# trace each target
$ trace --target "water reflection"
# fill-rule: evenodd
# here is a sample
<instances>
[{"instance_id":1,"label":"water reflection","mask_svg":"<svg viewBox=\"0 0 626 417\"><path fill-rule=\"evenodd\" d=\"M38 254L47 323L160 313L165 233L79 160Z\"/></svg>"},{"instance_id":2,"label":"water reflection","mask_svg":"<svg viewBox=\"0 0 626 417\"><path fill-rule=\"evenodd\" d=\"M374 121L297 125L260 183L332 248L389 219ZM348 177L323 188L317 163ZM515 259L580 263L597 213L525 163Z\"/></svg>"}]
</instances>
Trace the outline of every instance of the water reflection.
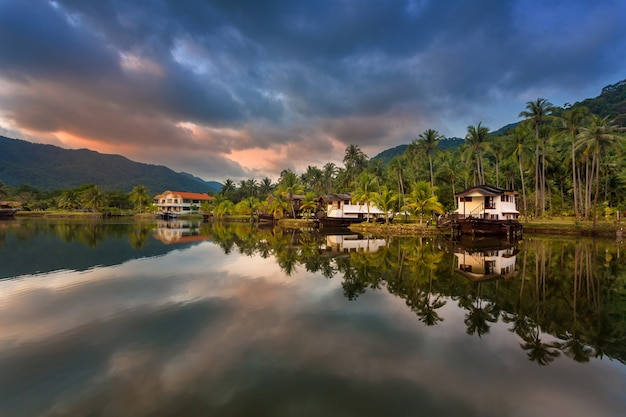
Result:
<instances>
[{"instance_id":1,"label":"water reflection","mask_svg":"<svg viewBox=\"0 0 626 417\"><path fill-rule=\"evenodd\" d=\"M48 222L4 226L0 251L3 275L6 261L20 271L19 278L0 281L0 415L293 415L533 415L608 416L624 414L626 295L624 263L615 242L584 240L547 240L531 238L503 248L482 242L450 242L441 239L404 237L383 239L357 234L331 234L316 230L258 229L248 224L106 223L82 225L95 240L80 240L81 230L73 230L71 240L65 230L77 227ZM13 253L63 258L57 271L35 276L13 259ZM489 278L475 278L463 265L472 265L472 273L485 272ZM80 253L88 258L82 266L71 258ZM515 391L506 383L514 379Z\"/></svg>"},{"instance_id":2,"label":"water reflection","mask_svg":"<svg viewBox=\"0 0 626 417\"><path fill-rule=\"evenodd\" d=\"M315 230L305 231L273 229L261 230L257 236L249 225L232 228L220 225L208 226L214 232L215 242L228 252L236 248L242 253L251 254L258 251L265 257L272 255L285 274L289 276L300 266L311 272L318 272L327 278L340 277L345 297L354 300L369 290L375 290L385 287L390 293L402 298L420 321L431 327L443 321L437 312L450 301L465 310L464 319L467 333L481 337L488 333L493 325L498 322L510 324L510 331L521 337L520 345L530 360L546 366L562 353L575 361L584 362L591 357L608 357L624 363L626 356L625 266L620 257L620 244L608 241L580 240L549 240L531 239L518 243L503 242L488 240L451 242L427 237L405 237L386 240L354 234L327 235Z\"/></svg>"}]
</instances>

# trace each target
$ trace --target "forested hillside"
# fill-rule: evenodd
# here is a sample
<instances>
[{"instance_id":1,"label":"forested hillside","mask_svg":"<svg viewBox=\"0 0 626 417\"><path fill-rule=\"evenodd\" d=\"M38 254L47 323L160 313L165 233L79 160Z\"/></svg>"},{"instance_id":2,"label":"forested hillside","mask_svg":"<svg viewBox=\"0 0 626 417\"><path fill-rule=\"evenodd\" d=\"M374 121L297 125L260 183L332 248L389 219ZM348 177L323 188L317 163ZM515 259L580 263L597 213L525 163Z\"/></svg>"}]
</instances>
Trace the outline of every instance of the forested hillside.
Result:
<instances>
[{"instance_id":1,"label":"forested hillside","mask_svg":"<svg viewBox=\"0 0 626 417\"><path fill-rule=\"evenodd\" d=\"M51 190L72 188L91 183L105 190L120 190L128 192L136 185L143 184L153 195L168 189L198 192L218 192L222 185L216 182L206 182L189 174L176 172L166 167L135 162L119 155L108 155L85 149L70 150L51 145L38 144L0 136L0 181L9 186L17 186L25 184L41 190Z\"/></svg>"},{"instance_id":2,"label":"forested hillside","mask_svg":"<svg viewBox=\"0 0 626 417\"><path fill-rule=\"evenodd\" d=\"M611 119L613 119L615 124L622 126L626 126L626 79L625 79L617 83L604 87L599 97L588 99L576 103L571 107L578 107L582 106L587 107L590 111L603 117L607 116Z\"/></svg>"}]
</instances>

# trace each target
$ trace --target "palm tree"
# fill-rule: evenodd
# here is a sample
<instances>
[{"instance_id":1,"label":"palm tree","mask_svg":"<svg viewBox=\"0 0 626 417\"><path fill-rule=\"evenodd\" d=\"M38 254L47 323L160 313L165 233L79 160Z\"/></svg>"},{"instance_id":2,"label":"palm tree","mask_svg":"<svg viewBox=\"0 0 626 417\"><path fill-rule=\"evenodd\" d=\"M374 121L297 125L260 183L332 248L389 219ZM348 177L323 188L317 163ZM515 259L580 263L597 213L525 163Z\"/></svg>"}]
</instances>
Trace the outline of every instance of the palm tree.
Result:
<instances>
[{"instance_id":1,"label":"palm tree","mask_svg":"<svg viewBox=\"0 0 626 417\"><path fill-rule=\"evenodd\" d=\"M301 193L305 190L304 189L297 175L290 170L285 170L281 173L281 177L277 186L277 188L282 194L286 196L289 201L291 208L291 212L292 218L295 218L295 211L293 203L293 195Z\"/></svg>"},{"instance_id":2,"label":"palm tree","mask_svg":"<svg viewBox=\"0 0 626 417\"><path fill-rule=\"evenodd\" d=\"M544 98L537 98L536 100L527 102L525 111L520 112L519 117L523 117L527 120L532 123L535 129L536 148L535 159L535 198L536 200L535 215L538 215L537 206L541 204L541 215L545 210L545 141L542 141L541 152L539 146L540 141L539 128L541 124L551 113L553 109L553 105ZM539 204L537 201L538 194L540 198Z\"/></svg>"},{"instance_id":3,"label":"palm tree","mask_svg":"<svg viewBox=\"0 0 626 417\"><path fill-rule=\"evenodd\" d=\"M423 220L423 216L426 211L432 211L440 213L444 213L443 205L438 200L438 198L435 194L437 187L430 187L429 183L425 181L419 181L412 184L412 190L405 199L406 203L401 209L406 210L416 215L419 215L420 221L420 226L422 226Z\"/></svg>"},{"instance_id":4,"label":"palm tree","mask_svg":"<svg viewBox=\"0 0 626 417\"><path fill-rule=\"evenodd\" d=\"M236 187L234 182L232 179L228 178L229 179L226 179L222 186L221 190L221 194L228 198L231 198L232 193L234 192Z\"/></svg>"},{"instance_id":5,"label":"palm tree","mask_svg":"<svg viewBox=\"0 0 626 417\"><path fill-rule=\"evenodd\" d=\"M273 215L277 219L282 217L285 212L290 210L290 203L285 200L283 195L279 192L275 192L268 197L267 206L269 213Z\"/></svg>"},{"instance_id":6,"label":"palm tree","mask_svg":"<svg viewBox=\"0 0 626 417\"><path fill-rule=\"evenodd\" d=\"M476 165L476 169L474 185L485 184L485 177L482 157L484 152L486 143L489 138L489 128L482 126L482 122L479 122L477 126L467 126L467 134L465 140L475 159Z\"/></svg>"},{"instance_id":7,"label":"palm tree","mask_svg":"<svg viewBox=\"0 0 626 417\"><path fill-rule=\"evenodd\" d=\"M527 223L528 221L527 201L523 165L523 156L526 152L527 147L526 146L529 140L529 133L525 125L518 125L515 129L512 135L508 137L510 141L510 154L514 156L517 159L519 168L522 191L523 204L524 208L524 215Z\"/></svg>"},{"instance_id":8,"label":"palm tree","mask_svg":"<svg viewBox=\"0 0 626 417\"><path fill-rule=\"evenodd\" d=\"M105 194L101 192L99 188L95 185L92 185L84 190L81 195L81 199L84 207L94 212L98 212L100 208L106 204L106 199Z\"/></svg>"},{"instance_id":9,"label":"palm tree","mask_svg":"<svg viewBox=\"0 0 626 417\"><path fill-rule=\"evenodd\" d=\"M389 223L389 212L394 210L396 204L398 200L398 194L394 191L389 189L385 186L381 186L379 192L379 193L374 195L372 200L376 205L380 209L385 212L385 224L388 225Z\"/></svg>"},{"instance_id":10,"label":"palm tree","mask_svg":"<svg viewBox=\"0 0 626 417\"><path fill-rule=\"evenodd\" d=\"M455 206L456 204L456 183L459 176L460 167L463 167L457 153L455 152L446 152L441 154L438 160L438 168L435 175L442 181L450 184L452 193L451 198Z\"/></svg>"},{"instance_id":11,"label":"palm tree","mask_svg":"<svg viewBox=\"0 0 626 417\"><path fill-rule=\"evenodd\" d=\"M302 179L309 189L313 191L318 194L320 193L323 186L323 172L318 168L314 166L308 166L306 172L302 175Z\"/></svg>"},{"instance_id":12,"label":"palm tree","mask_svg":"<svg viewBox=\"0 0 626 417\"><path fill-rule=\"evenodd\" d=\"M317 203L316 199L317 195L315 192L307 192L300 206L300 210L305 212L309 218L312 217L312 213L314 213L317 207Z\"/></svg>"},{"instance_id":13,"label":"palm tree","mask_svg":"<svg viewBox=\"0 0 626 417\"><path fill-rule=\"evenodd\" d=\"M135 207L139 206L139 212L142 213L143 206L149 204L150 200L148 193L148 189L143 185L136 185L132 190L130 194L130 198L131 202L135 205Z\"/></svg>"},{"instance_id":14,"label":"palm tree","mask_svg":"<svg viewBox=\"0 0 626 417\"><path fill-rule=\"evenodd\" d=\"M270 178L266 177L261 180L261 182L259 186L259 195L263 198L267 198L268 195L272 192L273 188L272 182Z\"/></svg>"},{"instance_id":15,"label":"palm tree","mask_svg":"<svg viewBox=\"0 0 626 417\"><path fill-rule=\"evenodd\" d=\"M389 180L393 179L394 182L397 182L398 190L397 194L398 196L399 205L402 206L402 198L405 193L404 181L403 177L404 163L404 158L398 156L391 159L388 165L388 170Z\"/></svg>"},{"instance_id":16,"label":"palm tree","mask_svg":"<svg viewBox=\"0 0 626 417\"><path fill-rule=\"evenodd\" d=\"M618 143L619 133L622 129L616 125L610 123L607 116L603 118L593 114L591 122L588 128L582 128L582 132L579 135L581 144L586 146L590 151L592 155L592 162L591 171L593 176L595 171L595 182L596 186L594 195L593 212L593 230L595 233L597 218L597 204L599 192L599 182L601 158L605 152L612 148L615 148Z\"/></svg>"},{"instance_id":17,"label":"palm tree","mask_svg":"<svg viewBox=\"0 0 626 417\"><path fill-rule=\"evenodd\" d=\"M343 159L348 176L349 183L352 183L356 177L365 167L368 158L358 145L351 144L347 147L345 151L345 155Z\"/></svg>"},{"instance_id":18,"label":"palm tree","mask_svg":"<svg viewBox=\"0 0 626 417\"><path fill-rule=\"evenodd\" d=\"M331 193L333 189L333 181L337 173L337 168L335 164L331 162L329 162L324 165L323 170L323 176L324 188L326 193Z\"/></svg>"},{"instance_id":19,"label":"palm tree","mask_svg":"<svg viewBox=\"0 0 626 417\"><path fill-rule=\"evenodd\" d=\"M80 193L75 189L70 189L72 190L67 190L63 192L58 201L58 207L63 209L70 210L74 210L78 208L80 203Z\"/></svg>"},{"instance_id":20,"label":"palm tree","mask_svg":"<svg viewBox=\"0 0 626 417\"><path fill-rule=\"evenodd\" d=\"M370 220L370 204L373 200L379 187L378 178L367 172L362 172L355 184L356 188L352 194L352 200L358 204L366 204L367 208L367 219Z\"/></svg>"},{"instance_id":21,"label":"palm tree","mask_svg":"<svg viewBox=\"0 0 626 417\"><path fill-rule=\"evenodd\" d=\"M572 182L573 190L573 202L575 215L578 220L580 217L578 199L577 179L576 162L576 154L575 149L578 135L582 126L582 123L588 112L588 110L584 107L575 107L575 108L565 111L560 118L561 126L556 130L561 134L569 136L571 143Z\"/></svg>"},{"instance_id":22,"label":"palm tree","mask_svg":"<svg viewBox=\"0 0 626 417\"><path fill-rule=\"evenodd\" d=\"M427 154L429 163L430 183L431 188L434 187L433 166L433 155L439 151L438 146L440 140L444 138L437 130L428 129L419 135L419 137L414 141L416 144L418 149L424 153Z\"/></svg>"},{"instance_id":23,"label":"palm tree","mask_svg":"<svg viewBox=\"0 0 626 417\"><path fill-rule=\"evenodd\" d=\"M504 147L503 138L500 136L491 136L489 140L486 144L486 149L490 154L494 156L495 160L496 178L496 187L500 187L499 179L500 175L500 164L504 151Z\"/></svg>"},{"instance_id":24,"label":"palm tree","mask_svg":"<svg viewBox=\"0 0 626 417\"><path fill-rule=\"evenodd\" d=\"M247 197L257 197L258 193L258 189L259 185L257 180L253 178L246 180L245 184L247 192Z\"/></svg>"}]
</instances>

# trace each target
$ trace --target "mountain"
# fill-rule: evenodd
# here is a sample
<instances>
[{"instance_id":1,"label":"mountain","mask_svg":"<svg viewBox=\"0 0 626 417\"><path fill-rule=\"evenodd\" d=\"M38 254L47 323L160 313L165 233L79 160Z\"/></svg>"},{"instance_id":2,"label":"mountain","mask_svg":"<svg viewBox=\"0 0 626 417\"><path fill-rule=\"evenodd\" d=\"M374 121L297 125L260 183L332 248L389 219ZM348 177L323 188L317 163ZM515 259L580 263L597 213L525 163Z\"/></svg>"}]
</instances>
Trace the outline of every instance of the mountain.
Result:
<instances>
[{"instance_id":1,"label":"mountain","mask_svg":"<svg viewBox=\"0 0 626 417\"><path fill-rule=\"evenodd\" d=\"M592 113L597 114L602 117L608 116L610 120L613 119L615 124L622 126L626 125L626 79L625 79L614 84L604 87L598 97L594 98L586 99L581 102L576 102L572 107L586 106Z\"/></svg>"},{"instance_id":2,"label":"mountain","mask_svg":"<svg viewBox=\"0 0 626 417\"><path fill-rule=\"evenodd\" d=\"M17 139L12 139L0 136L0 181L9 186L29 185L39 190L51 190L73 188L86 184L94 183L104 190L121 190L129 193L135 185L144 184L153 195L168 189L178 191L201 192L218 192L221 188L221 184L214 181L208 182L187 173L178 173L164 166L139 163L118 155L103 154L86 149L70 150L51 145L37 144Z\"/></svg>"},{"instance_id":3,"label":"mountain","mask_svg":"<svg viewBox=\"0 0 626 417\"><path fill-rule=\"evenodd\" d=\"M383 165L389 163L394 157L402 155L408 147L407 143L386 150L381 152L372 158L374 160L381 160ZM446 150L455 148L459 146L464 143L464 139L456 137L452 137L450 138L446 138L439 141L438 148L442 150Z\"/></svg>"}]
</instances>

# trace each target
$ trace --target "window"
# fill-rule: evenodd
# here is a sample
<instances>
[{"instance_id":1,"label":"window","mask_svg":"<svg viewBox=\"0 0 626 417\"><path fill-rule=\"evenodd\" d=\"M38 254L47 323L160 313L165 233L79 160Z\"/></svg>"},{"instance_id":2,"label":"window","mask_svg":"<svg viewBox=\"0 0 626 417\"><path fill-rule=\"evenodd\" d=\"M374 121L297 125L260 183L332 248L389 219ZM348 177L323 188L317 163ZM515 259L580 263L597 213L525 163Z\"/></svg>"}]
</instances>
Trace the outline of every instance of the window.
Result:
<instances>
[{"instance_id":1,"label":"window","mask_svg":"<svg viewBox=\"0 0 626 417\"><path fill-rule=\"evenodd\" d=\"M470 196L463 196L465 197L460 197L460 201L463 202L470 202L472 201L472 197Z\"/></svg>"}]
</instances>

